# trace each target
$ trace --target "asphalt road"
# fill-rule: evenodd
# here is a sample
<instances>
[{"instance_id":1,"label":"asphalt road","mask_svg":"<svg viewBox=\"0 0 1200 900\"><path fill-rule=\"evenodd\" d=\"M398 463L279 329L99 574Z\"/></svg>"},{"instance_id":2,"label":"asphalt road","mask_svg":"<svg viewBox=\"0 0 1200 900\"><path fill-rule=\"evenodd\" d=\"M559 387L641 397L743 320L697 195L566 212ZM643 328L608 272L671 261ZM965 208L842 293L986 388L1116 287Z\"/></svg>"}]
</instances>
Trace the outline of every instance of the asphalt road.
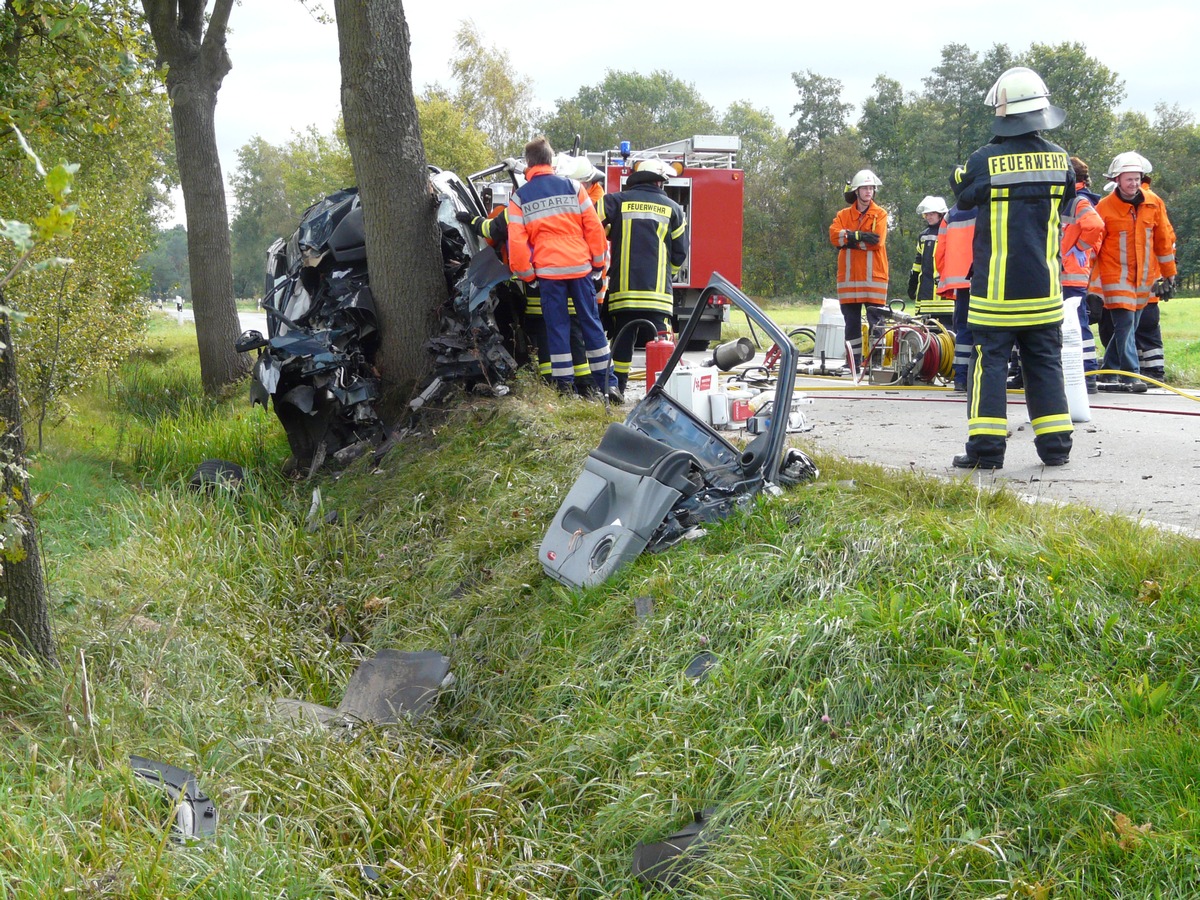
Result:
<instances>
[{"instance_id":1,"label":"asphalt road","mask_svg":"<svg viewBox=\"0 0 1200 900\"><path fill-rule=\"evenodd\" d=\"M1076 424L1070 463L1057 469L1044 467L1036 455L1029 419L1021 392L1009 392L1009 437L1004 469L996 471L965 471L952 468L951 457L963 451L967 433L965 395L938 388L856 389L847 376L841 380L800 378L798 388L814 401L805 409L813 430L797 436L796 443L852 459L944 477L969 479L984 487L1004 486L1038 501L1079 503L1200 536L1200 392L1191 389L1187 398L1156 387L1141 395L1103 393L1090 396L1092 421Z\"/></svg>"}]
</instances>

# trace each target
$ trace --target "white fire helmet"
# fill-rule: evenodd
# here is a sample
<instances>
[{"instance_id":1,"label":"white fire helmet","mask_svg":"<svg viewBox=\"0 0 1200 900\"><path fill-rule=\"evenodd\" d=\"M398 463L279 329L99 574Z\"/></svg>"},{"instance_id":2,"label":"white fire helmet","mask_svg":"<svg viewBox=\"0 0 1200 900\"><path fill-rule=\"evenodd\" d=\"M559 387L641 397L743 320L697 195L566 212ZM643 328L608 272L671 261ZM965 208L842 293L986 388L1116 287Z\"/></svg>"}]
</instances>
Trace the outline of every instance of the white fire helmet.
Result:
<instances>
[{"instance_id":1,"label":"white fire helmet","mask_svg":"<svg viewBox=\"0 0 1200 900\"><path fill-rule=\"evenodd\" d=\"M985 102L995 110L993 133L999 136L1011 136L1039 130L1057 128L1065 119L1065 111L1050 104L1048 88L1040 76L1028 67L1013 67L1002 73L985 97Z\"/></svg>"},{"instance_id":2,"label":"white fire helmet","mask_svg":"<svg viewBox=\"0 0 1200 900\"><path fill-rule=\"evenodd\" d=\"M879 188L883 186L881 180L876 176L874 172L868 169L864 169L857 172L850 181L847 186L847 190L852 192L863 186L872 186Z\"/></svg>"},{"instance_id":3,"label":"white fire helmet","mask_svg":"<svg viewBox=\"0 0 1200 900\"><path fill-rule=\"evenodd\" d=\"M920 203L917 207L917 214L922 216L931 213L938 213L944 215L948 212L948 208L943 198L937 196L927 195Z\"/></svg>"},{"instance_id":4,"label":"white fire helmet","mask_svg":"<svg viewBox=\"0 0 1200 900\"><path fill-rule=\"evenodd\" d=\"M648 173L659 176L663 181L668 181L680 173L680 169L658 158L650 158L635 162L634 167L634 172L639 172Z\"/></svg>"},{"instance_id":5,"label":"white fire helmet","mask_svg":"<svg viewBox=\"0 0 1200 900\"><path fill-rule=\"evenodd\" d=\"M555 155L554 164L554 170L555 174L576 180L584 184L602 178L602 174L589 160L586 156L574 156L564 153L560 153Z\"/></svg>"},{"instance_id":6,"label":"white fire helmet","mask_svg":"<svg viewBox=\"0 0 1200 900\"><path fill-rule=\"evenodd\" d=\"M1110 179L1115 180L1119 174L1129 172L1136 172L1144 175L1152 173L1153 168L1150 162L1142 155L1133 151L1118 153L1111 162L1105 176Z\"/></svg>"}]
</instances>

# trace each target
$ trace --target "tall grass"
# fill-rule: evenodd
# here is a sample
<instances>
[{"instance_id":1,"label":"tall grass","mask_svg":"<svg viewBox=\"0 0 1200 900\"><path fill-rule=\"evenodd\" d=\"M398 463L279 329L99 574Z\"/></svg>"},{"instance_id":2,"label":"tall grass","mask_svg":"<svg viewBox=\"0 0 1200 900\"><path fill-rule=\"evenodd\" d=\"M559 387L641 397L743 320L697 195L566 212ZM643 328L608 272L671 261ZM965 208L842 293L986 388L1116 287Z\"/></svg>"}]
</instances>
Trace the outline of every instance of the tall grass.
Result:
<instances>
[{"instance_id":1,"label":"tall grass","mask_svg":"<svg viewBox=\"0 0 1200 900\"><path fill-rule=\"evenodd\" d=\"M1077 508L1031 508L1013 496L821 458L822 479L711 527L704 538L639 560L602 586L573 593L542 575L535 555L545 527L607 423L601 406L564 400L527 381L505 400L457 404L376 464L364 460L337 478L300 484L271 476L287 453L273 420L260 421L261 449L244 408L167 400L148 374L113 411L128 422L123 463L136 478L107 498L110 538L73 546L53 582L71 601L54 612L65 668L48 672L6 652L0 666L0 896L610 898L642 895L629 869L635 843L659 839L708 805L719 809L709 853L685 874L678 895L709 898L908 897L1192 897L1200 894L1196 793L1200 561L1195 543ZM298 727L275 714L274 700L291 697L335 705L360 659L383 647L448 653L456 680L423 720L353 730ZM192 769L222 811L216 838L184 847L169 841L170 802L128 772L130 752ZM199 495L181 486L181 458L258 453L263 473L238 494ZM708 679L695 683L683 671L701 649L719 658ZM636 598L652 597L653 613L639 617ZM337 525L311 525L336 510Z\"/></svg>"}]
</instances>

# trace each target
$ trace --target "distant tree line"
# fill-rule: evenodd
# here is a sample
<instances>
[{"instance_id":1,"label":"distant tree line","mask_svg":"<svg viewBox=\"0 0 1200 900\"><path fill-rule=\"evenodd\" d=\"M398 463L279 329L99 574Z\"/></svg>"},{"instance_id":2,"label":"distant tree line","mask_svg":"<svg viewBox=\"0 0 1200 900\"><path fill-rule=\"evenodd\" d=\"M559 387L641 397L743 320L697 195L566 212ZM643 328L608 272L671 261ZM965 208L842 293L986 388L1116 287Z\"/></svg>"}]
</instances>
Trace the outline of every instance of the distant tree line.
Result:
<instances>
[{"instance_id":1,"label":"distant tree line","mask_svg":"<svg viewBox=\"0 0 1200 900\"><path fill-rule=\"evenodd\" d=\"M1094 189L1102 192L1106 165L1117 152L1134 148L1153 161L1153 189L1163 197L1177 231L1181 282L1200 288L1200 170L1194 165L1200 145L1200 131L1191 112L1161 103L1151 112L1118 112L1126 94L1120 75L1090 56L1082 43L1034 44L1020 54L999 43L982 54L961 43L947 44L918 91L880 74L856 119L839 80L811 71L793 73L796 98L786 130L768 111L742 100L719 112L691 85L662 70L646 74L610 70L598 85L582 87L546 114L533 109L529 82L516 77L506 52L484 46L469 22L459 32L453 87L431 86L417 101L429 161L464 175L518 152L528 135L544 130L556 148L569 148L578 134L585 149L602 151L628 139L635 148L650 147L696 134L729 133L742 137L741 167L746 170L743 285L754 296L816 298L833 292L835 255L827 240L827 227L841 204L844 183L860 168L872 168L884 182L878 198L891 214L892 295L903 297L915 242L923 224L914 209L926 194L940 195L952 202L949 174L991 136L992 111L982 100L999 73L1014 65L1029 65L1041 74L1068 120L1049 137L1089 163ZM338 128L329 136L310 131L277 148L257 137L239 151L239 166L233 176L235 287L241 297L260 293L265 249L275 237L290 234L307 205L352 181L349 156Z\"/></svg>"}]
</instances>

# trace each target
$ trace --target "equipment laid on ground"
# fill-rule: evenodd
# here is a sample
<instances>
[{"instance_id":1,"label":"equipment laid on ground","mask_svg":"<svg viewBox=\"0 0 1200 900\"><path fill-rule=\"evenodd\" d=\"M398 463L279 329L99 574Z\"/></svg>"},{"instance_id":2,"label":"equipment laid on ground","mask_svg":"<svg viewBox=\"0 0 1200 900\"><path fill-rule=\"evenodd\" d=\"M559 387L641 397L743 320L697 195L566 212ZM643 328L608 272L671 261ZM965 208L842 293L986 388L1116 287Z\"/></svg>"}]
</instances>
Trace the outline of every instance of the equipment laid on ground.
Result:
<instances>
[{"instance_id":1,"label":"equipment laid on ground","mask_svg":"<svg viewBox=\"0 0 1200 900\"><path fill-rule=\"evenodd\" d=\"M1083 356L1082 334L1078 311L1078 307L1083 298L1078 296L1071 296L1064 299L1064 322L1062 328L1062 342L1061 357L1066 395L1072 422L1079 423L1092 421L1086 386Z\"/></svg>"},{"instance_id":2,"label":"equipment laid on ground","mask_svg":"<svg viewBox=\"0 0 1200 900\"><path fill-rule=\"evenodd\" d=\"M634 150L624 141L621 148L587 154L591 162L605 172L607 193L621 191L635 164L642 160L655 159L669 165L676 172L664 186L667 195L684 209L690 232L690 248L688 257L674 281L674 319L677 333L681 334L713 274L718 272L735 287L741 287L742 258L744 172L736 167L736 154L741 150L738 136L697 135L689 138L654 147ZM698 344L721 339L721 323L728 320L729 297L710 294L701 310L701 320L692 340Z\"/></svg>"},{"instance_id":3,"label":"equipment laid on ground","mask_svg":"<svg viewBox=\"0 0 1200 900\"><path fill-rule=\"evenodd\" d=\"M675 350L676 346L672 337L668 332L659 332L654 339L646 344L645 351L646 388L647 392L653 387L658 376L662 371Z\"/></svg>"},{"instance_id":4,"label":"equipment laid on ground","mask_svg":"<svg viewBox=\"0 0 1200 900\"><path fill-rule=\"evenodd\" d=\"M864 367L869 383L883 385L913 385L919 380L931 384L938 378L949 381L953 376L954 337L936 318L910 316L888 307L871 324L864 339Z\"/></svg>"},{"instance_id":5,"label":"equipment laid on ground","mask_svg":"<svg viewBox=\"0 0 1200 900\"><path fill-rule=\"evenodd\" d=\"M814 337L815 342L814 359L821 361L822 367L837 368L845 365L846 355L846 345L844 335L844 321L838 298L824 298Z\"/></svg>"}]
</instances>

